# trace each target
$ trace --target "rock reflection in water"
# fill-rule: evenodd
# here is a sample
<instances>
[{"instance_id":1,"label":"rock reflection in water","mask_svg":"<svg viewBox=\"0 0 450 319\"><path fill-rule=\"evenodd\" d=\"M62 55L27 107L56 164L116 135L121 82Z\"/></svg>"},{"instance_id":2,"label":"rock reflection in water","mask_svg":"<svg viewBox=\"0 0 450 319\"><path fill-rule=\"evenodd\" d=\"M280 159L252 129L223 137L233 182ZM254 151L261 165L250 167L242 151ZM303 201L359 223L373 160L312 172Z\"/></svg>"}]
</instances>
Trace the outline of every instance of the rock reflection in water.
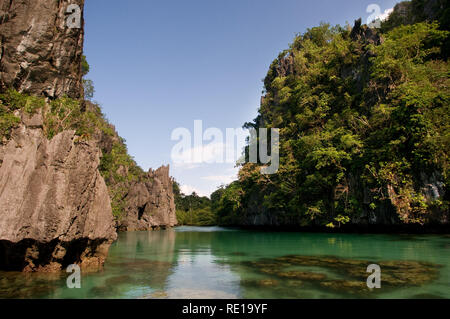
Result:
<instances>
[{"instance_id":1,"label":"rock reflection in water","mask_svg":"<svg viewBox=\"0 0 450 319\"><path fill-rule=\"evenodd\" d=\"M443 236L413 236L301 233L263 232L211 227L202 228L191 227L181 227L176 229L161 231L120 233L118 241L111 246L109 256L102 271L95 273L82 272L81 289L69 289L66 285L67 273L47 274L0 273L0 298L141 298L162 299L181 298L185 299L204 298L218 299L225 298L281 298L285 299L316 298L416 298L423 296L430 298L450 298L450 256L447 252L450 238ZM369 275L366 271L369 264L381 265L382 289L367 289L366 280Z\"/></svg>"}]
</instances>

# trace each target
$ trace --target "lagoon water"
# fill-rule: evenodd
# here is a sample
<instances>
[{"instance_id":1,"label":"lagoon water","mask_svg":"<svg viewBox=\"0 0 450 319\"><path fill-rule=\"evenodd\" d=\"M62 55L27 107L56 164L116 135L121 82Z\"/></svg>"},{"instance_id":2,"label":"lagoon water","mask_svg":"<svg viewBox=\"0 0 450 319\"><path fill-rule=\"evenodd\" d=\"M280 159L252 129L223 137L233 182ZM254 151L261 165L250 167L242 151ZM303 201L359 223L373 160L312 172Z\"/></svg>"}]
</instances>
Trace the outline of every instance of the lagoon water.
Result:
<instances>
[{"instance_id":1,"label":"lagoon water","mask_svg":"<svg viewBox=\"0 0 450 319\"><path fill-rule=\"evenodd\" d=\"M163 231L121 233L118 240L113 245L103 271L95 273L82 273L80 289L68 289L66 283L67 274L29 274L0 272L0 298L214 298L290 298L450 298L450 235L372 235L280 232L265 232L213 227L202 228L194 227L180 227L175 229ZM382 289L369 290L366 285L367 265L381 264Z\"/></svg>"}]
</instances>

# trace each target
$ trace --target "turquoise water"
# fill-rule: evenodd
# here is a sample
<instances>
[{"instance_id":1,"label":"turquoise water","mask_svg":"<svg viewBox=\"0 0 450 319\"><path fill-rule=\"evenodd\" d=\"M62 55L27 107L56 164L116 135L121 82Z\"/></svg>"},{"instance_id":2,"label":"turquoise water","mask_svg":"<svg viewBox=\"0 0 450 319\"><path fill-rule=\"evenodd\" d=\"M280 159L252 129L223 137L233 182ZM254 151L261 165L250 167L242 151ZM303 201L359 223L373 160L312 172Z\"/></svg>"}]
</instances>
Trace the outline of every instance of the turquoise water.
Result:
<instances>
[{"instance_id":1,"label":"turquoise water","mask_svg":"<svg viewBox=\"0 0 450 319\"><path fill-rule=\"evenodd\" d=\"M82 273L81 289L69 289L66 285L67 274L42 274L0 273L0 298L311 298L450 298L450 235L375 235L265 232L238 230L215 227L205 228L182 227L171 230L150 232L139 232L121 233L118 240L113 245L103 271L96 273ZM367 266L374 263L381 266L381 289L368 290L366 284Z\"/></svg>"}]
</instances>

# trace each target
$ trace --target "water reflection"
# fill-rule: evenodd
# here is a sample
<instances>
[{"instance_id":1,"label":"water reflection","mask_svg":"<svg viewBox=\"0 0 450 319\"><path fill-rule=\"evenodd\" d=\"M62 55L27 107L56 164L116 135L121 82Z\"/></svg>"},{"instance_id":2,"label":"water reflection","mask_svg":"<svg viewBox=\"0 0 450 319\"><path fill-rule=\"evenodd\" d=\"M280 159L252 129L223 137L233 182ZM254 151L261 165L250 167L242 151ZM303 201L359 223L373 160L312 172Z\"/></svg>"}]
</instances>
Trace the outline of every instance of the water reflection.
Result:
<instances>
[{"instance_id":1,"label":"water reflection","mask_svg":"<svg viewBox=\"0 0 450 319\"><path fill-rule=\"evenodd\" d=\"M110 254L102 272L82 275L82 289L68 289L65 282L67 274L38 274L0 273L0 298L244 298L411 298L419 296L450 297L450 255L448 251L450 238L445 236L409 236L256 232L214 227L205 228L181 227L174 230L147 232L137 232L121 233L117 242L111 247ZM393 269L389 274L392 278L392 289L383 289L375 294L368 293L363 285L366 263L384 263ZM407 272L412 269L417 272L426 267L434 274L415 283L408 279ZM400 263L400 261L417 261L421 263ZM308 259L303 256L314 256L318 259Z\"/></svg>"}]
</instances>

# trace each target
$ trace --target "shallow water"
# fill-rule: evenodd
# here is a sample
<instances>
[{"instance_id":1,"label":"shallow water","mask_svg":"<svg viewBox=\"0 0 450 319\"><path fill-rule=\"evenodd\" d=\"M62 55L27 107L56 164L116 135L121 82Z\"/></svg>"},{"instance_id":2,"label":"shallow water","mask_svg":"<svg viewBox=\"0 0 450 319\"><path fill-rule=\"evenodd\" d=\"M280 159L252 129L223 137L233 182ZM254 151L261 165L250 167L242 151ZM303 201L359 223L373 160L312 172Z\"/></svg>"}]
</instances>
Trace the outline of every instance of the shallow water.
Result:
<instances>
[{"instance_id":1,"label":"shallow water","mask_svg":"<svg viewBox=\"0 0 450 319\"><path fill-rule=\"evenodd\" d=\"M83 274L81 280L81 289L69 289L66 285L67 273L56 275L42 274L0 273L0 298L450 298L450 235L376 235L264 232L249 231L214 227L205 228L181 227L173 230L162 231L121 233L117 242L113 244L103 271L97 273ZM381 289L369 290L366 285L367 266L375 263L381 266Z\"/></svg>"}]
</instances>

